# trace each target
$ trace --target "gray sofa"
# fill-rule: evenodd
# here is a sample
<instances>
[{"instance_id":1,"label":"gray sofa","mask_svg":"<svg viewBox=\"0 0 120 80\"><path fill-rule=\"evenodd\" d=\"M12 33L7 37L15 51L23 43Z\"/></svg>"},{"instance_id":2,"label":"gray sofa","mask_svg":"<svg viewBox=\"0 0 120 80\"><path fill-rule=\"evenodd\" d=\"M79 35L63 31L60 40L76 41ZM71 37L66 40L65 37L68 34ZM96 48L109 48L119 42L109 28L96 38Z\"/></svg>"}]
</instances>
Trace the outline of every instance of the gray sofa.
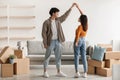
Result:
<instances>
[{"instance_id":1,"label":"gray sofa","mask_svg":"<svg viewBox=\"0 0 120 80\"><path fill-rule=\"evenodd\" d=\"M42 42L40 41L27 41L27 54L28 52L27 57L30 58L31 62L31 64L42 64L44 60L44 57L46 50L44 47ZM66 42L62 44L63 48L62 53L62 62L65 64L73 64L74 58L73 43L74 42L69 42L71 41L67 42ZM53 53L51 56L50 62L51 64L55 62L54 52ZM89 53L87 50L87 58L89 58ZM86 46L87 44L86 49L88 46L88 42L86 42Z\"/></svg>"}]
</instances>

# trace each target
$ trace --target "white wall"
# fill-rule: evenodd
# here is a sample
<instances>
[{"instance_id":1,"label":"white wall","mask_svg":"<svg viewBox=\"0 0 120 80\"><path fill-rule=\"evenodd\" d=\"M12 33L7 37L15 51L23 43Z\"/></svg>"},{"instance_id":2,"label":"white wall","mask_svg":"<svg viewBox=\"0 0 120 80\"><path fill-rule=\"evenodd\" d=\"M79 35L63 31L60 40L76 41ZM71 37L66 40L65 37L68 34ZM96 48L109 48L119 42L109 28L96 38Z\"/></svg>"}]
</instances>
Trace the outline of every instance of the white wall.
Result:
<instances>
[{"instance_id":1,"label":"white wall","mask_svg":"<svg viewBox=\"0 0 120 80\"><path fill-rule=\"evenodd\" d=\"M84 13L88 16L89 22L89 28L87 36L87 40L89 40L92 44L95 43L109 43L114 39L120 39L120 30L119 30L120 25L119 21L120 23L120 0L0 0L0 4L6 4L15 5L20 4L31 4L36 5L35 13L36 17L36 21L35 22L36 28L33 32L33 33L36 37L36 40L42 40L41 33L42 25L43 21L47 19L49 16L48 12L51 7L56 7L60 9L60 15L64 13L72 4L74 2L76 2L81 5L80 6ZM80 14L76 8L73 8L73 9L67 20L62 24L64 32L66 39L66 41L72 41L74 40L75 30L79 24L77 21Z\"/></svg>"}]
</instances>

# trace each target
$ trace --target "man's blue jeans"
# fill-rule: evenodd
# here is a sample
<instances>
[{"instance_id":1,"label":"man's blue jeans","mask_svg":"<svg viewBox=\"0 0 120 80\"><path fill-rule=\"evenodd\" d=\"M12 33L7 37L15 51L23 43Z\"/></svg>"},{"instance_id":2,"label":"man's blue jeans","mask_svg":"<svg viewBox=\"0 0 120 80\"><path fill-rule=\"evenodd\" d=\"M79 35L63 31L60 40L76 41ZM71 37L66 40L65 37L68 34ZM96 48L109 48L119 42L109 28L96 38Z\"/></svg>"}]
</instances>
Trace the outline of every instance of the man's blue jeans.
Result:
<instances>
[{"instance_id":1,"label":"man's blue jeans","mask_svg":"<svg viewBox=\"0 0 120 80\"><path fill-rule=\"evenodd\" d=\"M80 37L79 42L77 47L74 42L74 60L75 68L76 72L78 72L79 58L81 54L81 56L84 69L84 72L87 72L88 68L86 56L86 44L84 36L83 38L81 38Z\"/></svg>"},{"instance_id":2,"label":"man's blue jeans","mask_svg":"<svg viewBox=\"0 0 120 80\"><path fill-rule=\"evenodd\" d=\"M47 68L49 63L50 57L53 51L54 51L55 56L56 60L56 65L57 69L60 69L61 63L61 58L62 50L62 46L58 40L52 40L50 45L46 50L45 58L44 63L44 68L46 69Z\"/></svg>"}]
</instances>

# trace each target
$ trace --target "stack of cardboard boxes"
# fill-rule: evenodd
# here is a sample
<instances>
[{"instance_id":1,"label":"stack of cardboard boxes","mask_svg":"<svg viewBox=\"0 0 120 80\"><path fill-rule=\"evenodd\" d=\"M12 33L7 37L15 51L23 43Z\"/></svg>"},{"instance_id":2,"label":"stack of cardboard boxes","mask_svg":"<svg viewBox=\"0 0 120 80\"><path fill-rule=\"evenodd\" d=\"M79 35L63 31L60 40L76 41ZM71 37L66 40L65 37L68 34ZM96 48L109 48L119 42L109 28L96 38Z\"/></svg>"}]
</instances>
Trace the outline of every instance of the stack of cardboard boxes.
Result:
<instances>
[{"instance_id":1,"label":"stack of cardboard boxes","mask_svg":"<svg viewBox=\"0 0 120 80\"><path fill-rule=\"evenodd\" d=\"M29 68L30 62L29 58L24 58L21 50L15 50L14 53L17 57L17 59L15 59L14 64L14 74L18 74L16 75L21 74L25 74L29 73Z\"/></svg>"},{"instance_id":2,"label":"stack of cardboard boxes","mask_svg":"<svg viewBox=\"0 0 120 80\"><path fill-rule=\"evenodd\" d=\"M20 74L24 74L29 73L29 66L30 60L27 58L23 58L23 55L21 50L15 50L9 47L6 47L1 51L0 56L1 69L0 74L1 72L1 77L11 77L15 74L18 74L16 75ZM17 55L15 56L18 58L14 59L14 64L10 64L8 61L8 59L10 55Z\"/></svg>"},{"instance_id":3,"label":"stack of cardboard boxes","mask_svg":"<svg viewBox=\"0 0 120 80\"><path fill-rule=\"evenodd\" d=\"M9 64L7 63L9 56L14 54L14 50L13 49L9 47L6 47L1 51L0 56L1 67L1 71L0 74L1 72L1 77L12 77L13 75L13 64Z\"/></svg>"},{"instance_id":4,"label":"stack of cardboard boxes","mask_svg":"<svg viewBox=\"0 0 120 80\"><path fill-rule=\"evenodd\" d=\"M88 74L95 74L108 77L108 76L112 76L112 65L115 64L120 64L120 52L116 52L112 51L112 45L104 44L98 44L98 46L100 46L104 48L106 48L105 57L104 55L104 60L103 61L99 61L90 59L88 61Z\"/></svg>"}]
</instances>

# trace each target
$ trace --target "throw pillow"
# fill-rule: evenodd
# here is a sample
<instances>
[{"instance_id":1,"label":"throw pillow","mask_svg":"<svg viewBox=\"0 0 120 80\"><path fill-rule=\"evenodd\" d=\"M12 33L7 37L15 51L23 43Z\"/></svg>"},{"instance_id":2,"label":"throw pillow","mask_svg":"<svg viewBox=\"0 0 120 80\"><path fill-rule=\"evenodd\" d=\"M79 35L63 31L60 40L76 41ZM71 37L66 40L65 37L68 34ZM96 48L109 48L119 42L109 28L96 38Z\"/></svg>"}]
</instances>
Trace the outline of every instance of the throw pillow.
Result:
<instances>
[{"instance_id":1,"label":"throw pillow","mask_svg":"<svg viewBox=\"0 0 120 80\"><path fill-rule=\"evenodd\" d=\"M106 49L98 46L94 46L94 51L92 55L92 59L98 60L99 61L103 61L104 56Z\"/></svg>"}]
</instances>

